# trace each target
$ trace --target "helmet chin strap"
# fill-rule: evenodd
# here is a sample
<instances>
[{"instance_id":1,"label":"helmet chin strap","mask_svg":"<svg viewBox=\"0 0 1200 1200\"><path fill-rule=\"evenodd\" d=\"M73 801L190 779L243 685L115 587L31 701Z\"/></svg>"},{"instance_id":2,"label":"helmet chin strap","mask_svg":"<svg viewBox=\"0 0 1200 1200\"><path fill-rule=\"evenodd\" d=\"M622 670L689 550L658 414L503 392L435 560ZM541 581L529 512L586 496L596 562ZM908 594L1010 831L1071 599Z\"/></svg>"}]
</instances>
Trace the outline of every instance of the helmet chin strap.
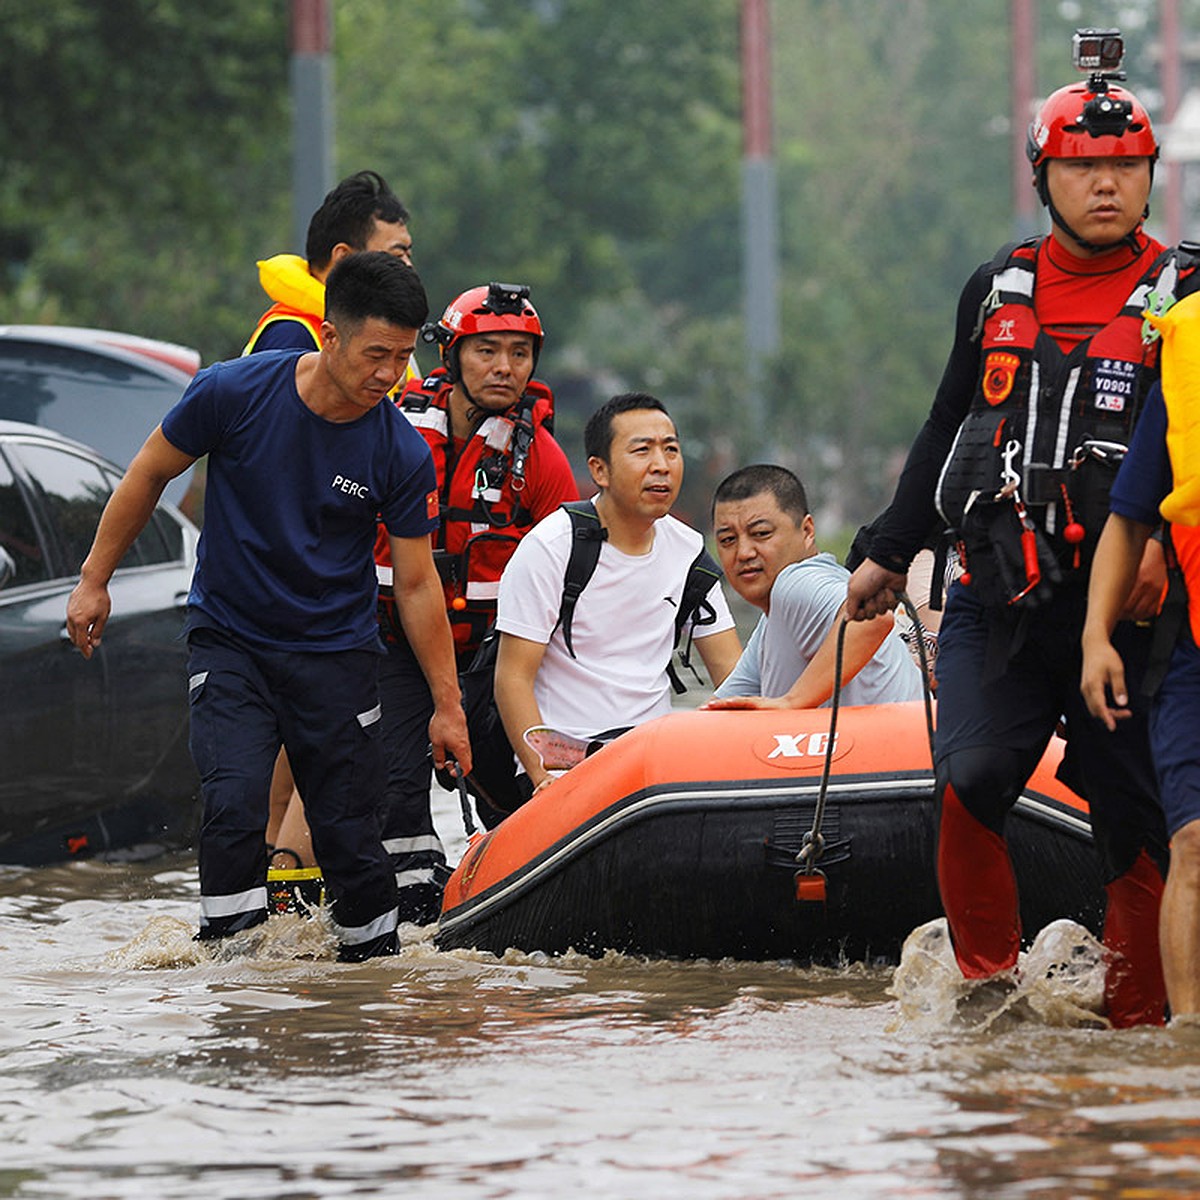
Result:
<instances>
[{"instance_id":1,"label":"helmet chin strap","mask_svg":"<svg viewBox=\"0 0 1200 1200\"><path fill-rule=\"evenodd\" d=\"M1138 236L1144 221L1148 218L1150 211L1148 203L1139 222L1124 236L1110 243L1096 243L1083 238L1068 224L1054 204L1050 195L1044 162L1037 171L1036 189L1054 224L1064 232L1078 245L1086 251L1105 251L1115 249L1122 245L1128 245L1133 251L1138 251L1140 247Z\"/></svg>"},{"instance_id":2,"label":"helmet chin strap","mask_svg":"<svg viewBox=\"0 0 1200 1200\"><path fill-rule=\"evenodd\" d=\"M1104 251L1116 249L1122 245L1128 245L1134 252L1140 249L1138 236L1145 218L1149 214L1148 206L1141 221L1125 235L1115 241L1107 243L1097 243L1083 238L1071 228L1052 203L1048 201L1046 205L1053 223L1066 233L1077 245L1088 251Z\"/></svg>"}]
</instances>

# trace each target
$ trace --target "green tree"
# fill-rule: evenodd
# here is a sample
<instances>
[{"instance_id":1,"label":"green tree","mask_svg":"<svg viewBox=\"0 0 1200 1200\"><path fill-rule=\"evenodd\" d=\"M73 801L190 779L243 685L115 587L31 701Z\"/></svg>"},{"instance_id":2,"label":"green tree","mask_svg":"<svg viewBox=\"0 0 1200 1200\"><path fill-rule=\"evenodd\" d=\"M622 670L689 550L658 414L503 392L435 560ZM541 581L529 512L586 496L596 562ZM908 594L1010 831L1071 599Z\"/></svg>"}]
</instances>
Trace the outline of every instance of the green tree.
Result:
<instances>
[{"instance_id":1,"label":"green tree","mask_svg":"<svg viewBox=\"0 0 1200 1200\"><path fill-rule=\"evenodd\" d=\"M281 7L214 0L201 6L176 0L58 0L47 6L0 0L0 22L5 30L4 70L0 74L0 162L0 242L5 262L0 295L8 320L58 321L113 326L194 344L209 358L236 352L245 336L247 314L261 307L252 270L247 270L257 225L275 220L288 181L286 25Z\"/></svg>"},{"instance_id":2,"label":"green tree","mask_svg":"<svg viewBox=\"0 0 1200 1200\"><path fill-rule=\"evenodd\" d=\"M337 7L339 170L375 166L412 208L418 266L436 308L465 286L493 278L529 283L549 332L543 372L560 390L560 434L581 469L578 431L584 414L611 386L648 386L673 351L669 344L654 344L636 361L623 352L625 343L645 344L641 315L664 307L696 315L737 306L737 221L738 87L735 0L632 0L609 6L574 0L491 0L409 0L401 19L372 0L341 0ZM615 336L610 316L621 309L640 316L619 323Z\"/></svg>"},{"instance_id":3,"label":"green tree","mask_svg":"<svg viewBox=\"0 0 1200 1200\"><path fill-rule=\"evenodd\" d=\"M736 0L333 0L338 175L367 166L383 172L412 210L418 265L435 309L465 286L495 278L529 283L549 333L542 373L560 393L559 433L580 470L582 419L602 396L630 387L661 394L679 421L688 453L687 508L702 515L715 476L762 453L799 468L826 516L855 525L880 507L933 394L949 346L957 294L969 272L1011 234L1008 7L989 0L779 0L772 4L775 123L781 223L783 348L768 368L772 444L755 447L747 437L740 267L740 103ZM207 360L237 353L264 302L252 263L291 246L287 6L174 0L58 0L43 6L0 0L5 38L0 86L0 301L5 319L109 325L197 345ZM1122 24L1128 34L1130 82L1153 109L1157 5L1151 0L1039 4L1037 78L1045 92L1070 78L1070 33L1078 22ZM1200 0L1184 0L1184 28L1200 27Z\"/></svg>"}]
</instances>

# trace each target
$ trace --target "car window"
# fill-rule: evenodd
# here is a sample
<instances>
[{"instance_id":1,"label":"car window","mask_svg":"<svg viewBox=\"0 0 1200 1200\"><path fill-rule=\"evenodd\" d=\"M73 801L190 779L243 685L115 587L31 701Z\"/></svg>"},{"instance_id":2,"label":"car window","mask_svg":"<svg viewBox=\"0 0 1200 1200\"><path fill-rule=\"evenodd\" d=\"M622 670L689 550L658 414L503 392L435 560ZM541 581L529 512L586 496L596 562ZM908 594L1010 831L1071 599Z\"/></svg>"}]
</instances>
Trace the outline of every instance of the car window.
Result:
<instances>
[{"instance_id":1,"label":"car window","mask_svg":"<svg viewBox=\"0 0 1200 1200\"><path fill-rule=\"evenodd\" d=\"M178 521L160 508L156 510L153 516L153 524L157 529L165 549L165 559L156 561L182 561L184 557L184 541L183 528Z\"/></svg>"},{"instance_id":2,"label":"car window","mask_svg":"<svg viewBox=\"0 0 1200 1200\"><path fill-rule=\"evenodd\" d=\"M0 454L0 544L13 559L16 570L6 587L15 587L48 579L50 574L44 550L40 543L24 497L8 465Z\"/></svg>"},{"instance_id":3,"label":"car window","mask_svg":"<svg viewBox=\"0 0 1200 1200\"><path fill-rule=\"evenodd\" d=\"M57 540L59 555L59 574L76 575L91 546L99 518L110 493L110 484L98 464L63 450L32 444L19 444L14 451L31 476L37 495Z\"/></svg>"},{"instance_id":4,"label":"car window","mask_svg":"<svg viewBox=\"0 0 1200 1200\"><path fill-rule=\"evenodd\" d=\"M42 506L57 543L59 575L76 576L91 547L102 511L116 482L97 462L65 449L30 443L13 443L10 450L29 474L38 501ZM151 521L118 565L123 568L171 561L181 555L171 554L157 522Z\"/></svg>"},{"instance_id":5,"label":"car window","mask_svg":"<svg viewBox=\"0 0 1200 1200\"><path fill-rule=\"evenodd\" d=\"M135 543L136 563L129 557L123 565L151 565L181 561L184 556L184 542L182 528L178 522L161 508L157 508ZM120 479L105 471L110 489L115 489Z\"/></svg>"}]
</instances>

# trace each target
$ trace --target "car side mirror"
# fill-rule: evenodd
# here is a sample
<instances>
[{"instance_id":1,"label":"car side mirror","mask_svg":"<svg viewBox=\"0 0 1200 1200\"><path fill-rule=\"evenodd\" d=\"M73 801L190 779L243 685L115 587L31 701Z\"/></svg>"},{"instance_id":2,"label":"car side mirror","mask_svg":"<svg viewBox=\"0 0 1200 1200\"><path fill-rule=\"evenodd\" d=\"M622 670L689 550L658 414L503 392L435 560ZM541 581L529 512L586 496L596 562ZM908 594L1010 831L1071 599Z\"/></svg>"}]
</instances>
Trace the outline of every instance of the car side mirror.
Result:
<instances>
[{"instance_id":1,"label":"car side mirror","mask_svg":"<svg viewBox=\"0 0 1200 1200\"><path fill-rule=\"evenodd\" d=\"M4 547L0 545L0 590L6 587L15 576L17 570L15 561L11 555Z\"/></svg>"}]
</instances>

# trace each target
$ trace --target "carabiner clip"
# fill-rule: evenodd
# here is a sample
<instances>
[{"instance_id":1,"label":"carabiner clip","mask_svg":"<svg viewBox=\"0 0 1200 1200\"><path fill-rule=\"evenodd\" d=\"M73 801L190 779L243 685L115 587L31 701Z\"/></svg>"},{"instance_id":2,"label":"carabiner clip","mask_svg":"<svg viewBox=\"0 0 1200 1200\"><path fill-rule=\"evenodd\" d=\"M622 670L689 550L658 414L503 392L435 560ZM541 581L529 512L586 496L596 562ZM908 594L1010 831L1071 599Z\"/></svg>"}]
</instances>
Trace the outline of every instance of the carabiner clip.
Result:
<instances>
[{"instance_id":1,"label":"carabiner clip","mask_svg":"<svg viewBox=\"0 0 1200 1200\"><path fill-rule=\"evenodd\" d=\"M1013 461L1021 451L1021 443L1011 438L1007 443L1002 455L1004 465L1001 473L1002 487L995 497L996 500L1017 496L1021 480L1020 475L1013 465Z\"/></svg>"}]
</instances>

